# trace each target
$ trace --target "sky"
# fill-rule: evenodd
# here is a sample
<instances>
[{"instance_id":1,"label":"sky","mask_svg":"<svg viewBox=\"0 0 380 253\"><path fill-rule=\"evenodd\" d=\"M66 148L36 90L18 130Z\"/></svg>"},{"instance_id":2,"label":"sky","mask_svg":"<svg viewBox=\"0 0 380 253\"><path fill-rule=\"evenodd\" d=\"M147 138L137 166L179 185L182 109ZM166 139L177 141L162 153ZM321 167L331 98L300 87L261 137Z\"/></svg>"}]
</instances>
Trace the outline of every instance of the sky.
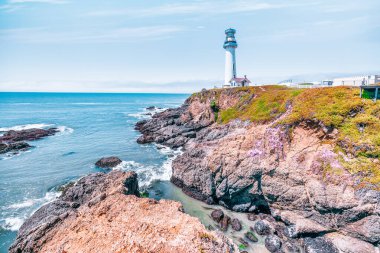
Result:
<instances>
[{"instance_id":1,"label":"sky","mask_svg":"<svg viewBox=\"0 0 380 253\"><path fill-rule=\"evenodd\" d=\"M186 93L221 85L224 77L224 62L225 52L222 46L225 38L224 30L229 27L236 28L237 47L237 76L246 76L255 84L269 84L292 78L296 80L314 81L352 75L380 74L380 0L374 0L229 0L182 1L178 0L39 0L0 0L0 91L96 92L163 92Z\"/></svg>"}]
</instances>

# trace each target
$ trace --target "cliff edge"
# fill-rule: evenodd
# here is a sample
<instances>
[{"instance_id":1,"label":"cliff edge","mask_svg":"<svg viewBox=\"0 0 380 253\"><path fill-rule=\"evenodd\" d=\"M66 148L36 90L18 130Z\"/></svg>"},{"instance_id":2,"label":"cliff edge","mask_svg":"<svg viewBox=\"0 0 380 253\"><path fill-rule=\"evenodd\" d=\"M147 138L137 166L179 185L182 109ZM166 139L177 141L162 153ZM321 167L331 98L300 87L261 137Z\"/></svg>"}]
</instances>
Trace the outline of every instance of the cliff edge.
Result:
<instances>
[{"instance_id":1,"label":"cliff edge","mask_svg":"<svg viewBox=\"0 0 380 253\"><path fill-rule=\"evenodd\" d=\"M375 247L380 241L380 144L378 134L380 127L380 105L368 100L359 99L359 89L345 87L306 89L294 89L278 86L265 86L228 89L213 89L194 94L180 107L154 115L152 119L139 122L135 127L143 134L138 138L139 143L155 142L175 148L182 147L184 153L174 160L172 182L183 189L188 195L211 204L216 203L236 211L257 213L261 212L270 214L287 225L284 232L288 237L302 239L306 249L312 244L321 241L333 243L337 252L375 252Z\"/></svg>"}]
</instances>

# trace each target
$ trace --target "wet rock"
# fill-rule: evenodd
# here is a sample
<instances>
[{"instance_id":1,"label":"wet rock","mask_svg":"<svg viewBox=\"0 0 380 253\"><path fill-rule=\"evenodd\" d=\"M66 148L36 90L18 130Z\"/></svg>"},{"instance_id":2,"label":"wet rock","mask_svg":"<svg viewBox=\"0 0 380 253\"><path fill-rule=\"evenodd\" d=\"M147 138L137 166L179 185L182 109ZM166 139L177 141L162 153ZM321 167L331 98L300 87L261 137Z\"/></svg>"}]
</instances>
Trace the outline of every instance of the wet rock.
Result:
<instances>
[{"instance_id":1,"label":"wet rock","mask_svg":"<svg viewBox=\"0 0 380 253\"><path fill-rule=\"evenodd\" d=\"M254 230L255 230L257 234L262 235L269 235L271 231L271 230L270 226L267 221L260 220L256 222L254 226Z\"/></svg>"},{"instance_id":2,"label":"wet rock","mask_svg":"<svg viewBox=\"0 0 380 253\"><path fill-rule=\"evenodd\" d=\"M106 157L102 158L95 163L96 166L102 168L113 168L122 163L122 159L121 161L118 157Z\"/></svg>"},{"instance_id":3,"label":"wet rock","mask_svg":"<svg viewBox=\"0 0 380 253\"><path fill-rule=\"evenodd\" d=\"M234 218L233 220L232 218L231 225L232 229L236 231L240 231L242 228L241 222L236 218Z\"/></svg>"},{"instance_id":4,"label":"wet rock","mask_svg":"<svg viewBox=\"0 0 380 253\"><path fill-rule=\"evenodd\" d=\"M229 216L225 215L224 216L220 222L220 227L222 231L227 231L228 229L229 223L230 225L231 218Z\"/></svg>"},{"instance_id":5,"label":"wet rock","mask_svg":"<svg viewBox=\"0 0 380 253\"><path fill-rule=\"evenodd\" d=\"M249 241L254 242L258 242L258 239L253 232L249 231L245 233L245 236Z\"/></svg>"},{"instance_id":6,"label":"wet rock","mask_svg":"<svg viewBox=\"0 0 380 253\"><path fill-rule=\"evenodd\" d=\"M27 143L25 142L16 142L12 143L0 143L0 154L11 152L25 151L32 147Z\"/></svg>"},{"instance_id":7,"label":"wet rock","mask_svg":"<svg viewBox=\"0 0 380 253\"><path fill-rule=\"evenodd\" d=\"M257 219L257 215L256 215L252 213L248 213L247 216L248 220L253 221L255 221Z\"/></svg>"},{"instance_id":8,"label":"wet rock","mask_svg":"<svg viewBox=\"0 0 380 253\"><path fill-rule=\"evenodd\" d=\"M219 209L215 210L211 212L211 217L214 221L218 223L223 219L224 215L223 211Z\"/></svg>"},{"instance_id":9,"label":"wet rock","mask_svg":"<svg viewBox=\"0 0 380 253\"><path fill-rule=\"evenodd\" d=\"M49 136L53 135L60 131L56 128L42 129L33 128L33 129L20 130L20 131L11 130L4 133L3 136L0 136L0 142L4 142L9 143L13 142L26 141L31 141L40 139Z\"/></svg>"},{"instance_id":10,"label":"wet rock","mask_svg":"<svg viewBox=\"0 0 380 253\"><path fill-rule=\"evenodd\" d=\"M275 235L269 235L265 240L265 247L271 252L278 252L281 248L282 243L279 237Z\"/></svg>"},{"instance_id":11,"label":"wet rock","mask_svg":"<svg viewBox=\"0 0 380 253\"><path fill-rule=\"evenodd\" d=\"M303 239L303 242L305 253L337 253L339 252L337 248L333 245L331 241L327 240L324 238L320 237L314 238L309 238L309 237Z\"/></svg>"},{"instance_id":12,"label":"wet rock","mask_svg":"<svg viewBox=\"0 0 380 253\"><path fill-rule=\"evenodd\" d=\"M152 111L156 109L156 107L154 106L150 106L145 109L151 111Z\"/></svg>"}]
</instances>

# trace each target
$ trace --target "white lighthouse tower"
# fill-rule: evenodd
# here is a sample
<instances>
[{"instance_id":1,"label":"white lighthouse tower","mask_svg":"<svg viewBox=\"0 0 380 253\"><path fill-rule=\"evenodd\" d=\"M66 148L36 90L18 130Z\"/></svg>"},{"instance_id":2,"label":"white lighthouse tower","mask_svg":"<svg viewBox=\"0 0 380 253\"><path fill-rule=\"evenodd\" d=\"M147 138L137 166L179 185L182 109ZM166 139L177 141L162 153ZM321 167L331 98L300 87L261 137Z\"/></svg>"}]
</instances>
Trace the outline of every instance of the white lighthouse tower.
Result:
<instances>
[{"instance_id":1,"label":"white lighthouse tower","mask_svg":"<svg viewBox=\"0 0 380 253\"><path fill-rule=\"evenodd\" d=\"M236 62L235 49L238 47L235 37L236 30L231 28L225 30L226 38L223 47L226 51L225 66L225 80L224 87L230 87L231 85L231 80L236 77Z\"/></svg>"}]
</instances>

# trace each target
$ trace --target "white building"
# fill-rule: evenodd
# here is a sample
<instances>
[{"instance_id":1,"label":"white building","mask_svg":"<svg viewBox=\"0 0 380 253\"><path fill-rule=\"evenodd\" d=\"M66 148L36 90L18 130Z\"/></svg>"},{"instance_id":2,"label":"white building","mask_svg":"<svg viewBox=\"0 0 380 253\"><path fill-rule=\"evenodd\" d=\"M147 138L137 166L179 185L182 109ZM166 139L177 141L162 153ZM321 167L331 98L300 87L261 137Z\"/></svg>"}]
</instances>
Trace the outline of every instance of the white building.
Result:
<instances>
[{"instance_id":1,"label":"white building","mask_svg":"<svg viewBox=\"0 0 380 253\"><path fill-rule=\"evenodd\" d=\"M367 75L365 76L358 76L341 78L337 78L333 80L333 85L336 86L354 86L371 85L375 85L379 83L380 83L380 75Z\"/></svg>"},{"instance_id":2,"label":"white building","mask_svg":"<svg viewBox=\"0 0 380 253\"><path fill-rule=\"evenodd\" d=\"M248 77L241 78L237 77L236 72L236 60L235 49L238 47L235 37L236 30L231 28L230 28L226 30L225 29L226 38L223 47L224 48L226 52L225 61L225 81L223 87L236 87L247 86L252 82L246 78Z\"/></svg>"}]
</instances>

